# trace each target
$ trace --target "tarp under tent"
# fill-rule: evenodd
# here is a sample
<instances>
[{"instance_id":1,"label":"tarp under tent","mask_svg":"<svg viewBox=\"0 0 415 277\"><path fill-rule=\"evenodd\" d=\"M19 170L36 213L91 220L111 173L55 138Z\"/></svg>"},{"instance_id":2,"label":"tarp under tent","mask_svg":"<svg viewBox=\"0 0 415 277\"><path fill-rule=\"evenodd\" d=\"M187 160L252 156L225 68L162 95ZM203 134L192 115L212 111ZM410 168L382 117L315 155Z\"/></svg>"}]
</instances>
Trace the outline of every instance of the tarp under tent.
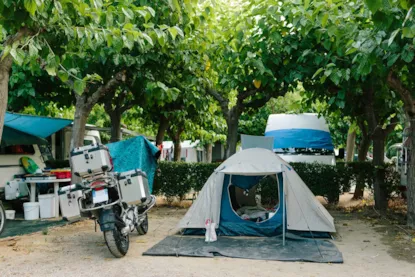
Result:
<instances>
[{"instance_id":1,"label":"tarp under tent","mask_svg":"<svg viewBox=\"0 0 415 277\"><path fill-rule=\"evenodd\" d=\"M206 221L210 220L215 226L218 235L235 236L274 236L282 234L286 230L290 231L319 232L336 232L332 217L316 198L291 166L270 150L259 148L251 148L239 152L230 157L217 168L208 179L196 200L177 226L185 230L185 234L204 230ZM249 193L264 176L275 176L276 188L278 191L279 201L272 215L261 221L244 220L233 208L231 189L232 185Z\"/></svg>"}]
</instances>

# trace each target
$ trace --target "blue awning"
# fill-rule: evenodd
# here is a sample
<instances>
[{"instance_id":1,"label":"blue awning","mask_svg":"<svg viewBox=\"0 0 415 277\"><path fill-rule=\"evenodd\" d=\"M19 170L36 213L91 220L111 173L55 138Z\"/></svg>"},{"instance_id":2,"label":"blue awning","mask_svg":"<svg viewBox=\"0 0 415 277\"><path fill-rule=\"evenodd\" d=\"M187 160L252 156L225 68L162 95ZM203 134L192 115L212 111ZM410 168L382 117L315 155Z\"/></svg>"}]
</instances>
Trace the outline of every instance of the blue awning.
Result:
<instances>
[{"instance_id":1,"label":"blue awning","mask_svg":"<svg viewBox=\"0 0 415 277\"><path fill-rule=\"evenodd\" d=\"M19 131L36 137L45 138L53 134L67 126L71 124L73 120L46 117L11 113L6 112L4 126L7 127L12 128Z\"/></svg>"}]
</instances>

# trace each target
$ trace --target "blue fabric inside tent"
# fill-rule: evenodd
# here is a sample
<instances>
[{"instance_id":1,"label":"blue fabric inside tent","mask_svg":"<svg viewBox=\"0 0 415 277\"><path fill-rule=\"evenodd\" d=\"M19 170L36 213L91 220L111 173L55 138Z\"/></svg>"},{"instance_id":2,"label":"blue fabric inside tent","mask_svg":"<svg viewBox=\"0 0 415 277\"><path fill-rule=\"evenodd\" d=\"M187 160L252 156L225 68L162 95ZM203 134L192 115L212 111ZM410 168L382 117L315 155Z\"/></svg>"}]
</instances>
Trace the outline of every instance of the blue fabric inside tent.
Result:
<instances>
[{"instance_id":1,"label":"blue fabric inside tent","mask_svg":"<svg viewBox=\"0 0 415 277\"><path fill-rule=\"evenodd\" d=\"M283 215L283 210L281 205L275 207L277 210L275 215L265 221L259 222L255 222L243 219L233 210L229 192L230 180L230 175L225 175L221 203L220 223L217 232L218 235L233 236L275 236L282 233ZM256 185L265 176L246 176L232 175L231 182L234 185L243 189L249 189ZM281 172L278 175L278 185L275 183L275 189L279 189L279 195L280 203L282 203L283 195L283 178Z\"/></svg>"},{"instance_id":2,"label":"blue fabric inside tent","mask_svg":"<svg viewBox=\"0 0 415 277\"><path fill-rule=\"evenodd\" d=\"M113 160L114 168L114 172L123 172L136 169L140 169L146 173L148 178L150 193L152 192L155 173L157 168L157 157L159 154L159 149L155 146L143 136L138 136L133 138L113 143L107 144L108 149L109 147L110 154Z\"/></svg>"},{"instance_id":3,"label":"blue fabric inside tent","mask_svg":"<svg viewBox=\"0 0 415 277\"><path fill-rule=\"evenodd\" d=\"M265 135L267 137L274 137L274 149L289 148L305 148L322 149L333 150L334 148L331 137L329 132L319 130L309 129L283 129L279 130L275 130L266 132Z\"/></svg>"}]
</instances>

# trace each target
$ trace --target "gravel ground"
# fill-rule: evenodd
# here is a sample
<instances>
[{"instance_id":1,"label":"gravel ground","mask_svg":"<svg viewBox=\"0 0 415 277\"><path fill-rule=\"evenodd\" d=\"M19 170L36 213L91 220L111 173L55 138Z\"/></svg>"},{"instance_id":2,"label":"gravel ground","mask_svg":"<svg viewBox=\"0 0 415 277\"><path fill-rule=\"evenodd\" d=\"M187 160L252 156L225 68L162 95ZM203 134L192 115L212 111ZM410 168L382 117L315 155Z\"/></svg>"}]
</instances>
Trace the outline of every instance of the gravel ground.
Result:
<instances>
[{"instance_id":1,"label":"gravel ground","mask_svg":"<svg viewBox=\"0 0 415 277\"><path fill-rule=\"evenodd\" d=\"M185 209L161 208L154 208L150 215L150 232L145 236L132 235L129 252L126 257L119 259L114 259L105 246L103 237L100 232L94 232L94 223L90 221L83 221L68 226L51 229L46 235L41 233L0 240L0 276L97 276L101 277L110 276L209 276L285 276L315 276L380 276L384 277L393 276L414 276L415 264L395 259L389 255L391 244L383 244L384 235L373 228L368 222L335 215L338 234L335 242L344 256L344 264L325 264L294 262L261 261L225 258L143 257L142 253L168 235L174 233L177 222L185 213Z\"/></svg>"}]
</instances>

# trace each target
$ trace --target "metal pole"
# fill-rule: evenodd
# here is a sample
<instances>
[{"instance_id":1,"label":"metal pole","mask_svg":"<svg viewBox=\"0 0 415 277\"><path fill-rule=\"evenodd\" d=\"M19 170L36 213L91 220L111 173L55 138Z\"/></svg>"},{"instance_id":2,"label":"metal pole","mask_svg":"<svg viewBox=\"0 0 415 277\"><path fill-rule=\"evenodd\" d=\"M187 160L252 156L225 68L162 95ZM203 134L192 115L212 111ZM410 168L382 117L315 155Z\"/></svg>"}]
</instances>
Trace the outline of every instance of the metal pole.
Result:
<instances>
[{"instance_id":1,"label":"metal pole","mask_svg":"<svg viewBox=\"0 0 415 277\"><path fill-rule=\"evenodd\" d=\"M283 212L283 246L285 246L285 231L286 233L285 228L285 191L284 187L285 189L284 178L284 174L283 177L282 188L283 192L282 196L283 200L282 198ZM278 173L277 175L277 181L278 179Z\"/></svg>"}]
</instances>

